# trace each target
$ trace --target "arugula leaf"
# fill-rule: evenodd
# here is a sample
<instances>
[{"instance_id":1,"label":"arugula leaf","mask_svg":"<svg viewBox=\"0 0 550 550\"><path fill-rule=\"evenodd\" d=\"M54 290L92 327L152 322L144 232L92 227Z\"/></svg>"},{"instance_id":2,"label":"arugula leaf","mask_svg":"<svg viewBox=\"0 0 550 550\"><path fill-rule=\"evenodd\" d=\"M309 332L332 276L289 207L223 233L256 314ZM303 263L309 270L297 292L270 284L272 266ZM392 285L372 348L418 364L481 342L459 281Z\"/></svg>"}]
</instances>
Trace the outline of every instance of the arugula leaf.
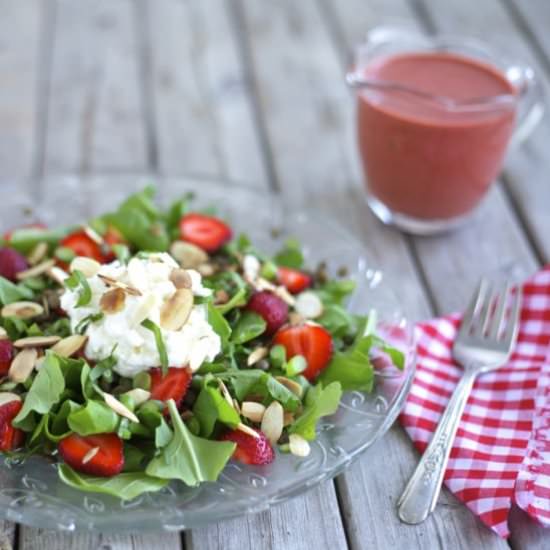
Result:
<instances>
[{"instance_id":1,"label":"arugula leaf","mask_svg":"<svg viewBox=\"0 0 550 550\"><path fill-rule=\"evenodd\" d=\"M307 440L314 440L316 436L316 426L318 421L321 417L335 413L338 408L342 393L342 388L338 382L333 382L324 388L321 384L311 387L306 395L305 407L302 413L289 428L289 433L295 433L300 435Z\"/></svg>"},{"instance_id":2,"label":"arugula leaf","mask_svg":"<svg viewBox=\"0 0 550 550\"><path fill-rule=\"evenodd\" d=\"M161 448L167 445L172 438L173 433L165 420L158 402L148 401L140 407L136 414L142 424L154 433L154 442L157 449Z\"/></svg>"},{"instance_id":3,"label":"arugula leaf","mask_svg":"<svg viewBox=\"0 0 550 550\"><path fill-rule=\"evenodd\" d=\"M168 480L150 476L141 472L124 472L110 478L89 476L77 472L65 464L58 464L58 473L61 480L68 485L76 489L84 491L108 494L119 498L123 500L130 500L135 498L141 494L147 492L154 492L160 490L168 484Z\"/></svg>"},{"instance_id":4,"label":"arugula leaf","mask_svg":"<svg viewBox=\"0 0 550 550\"><path fill-rule=\"evenodd\" d=\"M59 336L63 338L71 335L70 320L65 317L59 319L45 327L44 332L45 335L55 335Z\"/></svg>"},{"instance_id":5,"label":"arugula leaf","mask_svg":"<svg viewBox=\"0 0 550 550\"><path fill-rule=\"evenodd\" d=\"M62 404L57 413L53 417L50 428L46 431L46 435L52 442L57 442L70 433L72 433L68 425L67 420L68 416L74 411L78 410L82 406L77 403L67 398Z\"/></svg>"},{"instance_id":6,"label":"arugula leaf","mask_svg":"<svg viewBox=\"0 0 550 550\"><path fill-rule=\"evenodd\" d=\"M240 423L240 416L235 410L225 399L217 388L209 387L206 382L194 403L193 412L200 425L200 435L203 437L208 437L212 434L216 421L220 422L234 428Z\"/></svg>"},{"instance_id":7,"label":"arugula leaf","mask_svg":"<svg viewBox=\"0 0 550 550\"><path fill-rule=\"evenodd\" d=\"M67 423L71 430L82 436L85 436L100 433L106 433L115 432L119 423L119 417L112 409L105 404L101 402L89 399L85 405L70 413L67 418Z\"/></svg>"},{"instance_id":8,"label":"arugula leaf","mask_svg":"<svg viewBox=\"0 0 550 550\"><path fill-rule=\"evenodd\" d=\"M179 479L190 486L195 486L204 481L216 481L219 475L234 452L235 444L230 442L213 441L194 436L184 424L178 412L175 402L171 399L167 403L173 425L174 434L167 446L163 448L159 456L152 459L145 470L148 475L165 479Z\"/></svg>"},{"instance_id":9,"label":"arugula leaf","mask_svg":"<svg viewBox=\"0 0 550 550\"><path fill-rule=\"evenodd\" d=\"M60 228L51 230L39 228L22 228L14 230L11 234L9 242L9 246L24 254L29 253L39 242L46 242L49 246L53 246L59 242L62 238L76 229L76 225L71 227Z\"/></svg>"},{"instance_id":10,"label":"arugula leaf","mask_svg":"<svg viewBox=\"0 0 550 550\"><path fill-rule=\"evenodd\" d=\"M354 291L356 284L354 280L331 280L320 287L317 292L324 305L333 304L342 305L343 301Z\"/></svg>"},{"instance_id":11,"label":"arugula leaf","mask_svg":"<svg viewBox=\"0 0 550 550\"><path fill-rule=\"evenodd\" d=\"M398 349L389 345L381 338L372 333L362 338L354 345L353 350L361 353L367 356L373 347L378 348L389 355L394 365L401 370L403 370L405 361L405 355Z\"/></svg>"},{"instance_id":12,"label":"arugula leaf","mask_svg":"<svg viewBox=\"0 0 550 550\"><path fill-rule=\"evenodd\" d=\"M168 209L164 217L169 234L174 239L179 237L180 231L179 226L181 218L189 211L189 202L195 195L190 192L173 202Z\"/></svg>"},{"instance_id":13,"label":"arugula leaf","mask_svg":"<svg viewBox=\"0 0 550 550\"><path fill-rule=\"evenodd\" d=\"M34 296L33 291L24 285L17 285L5 278L0 276L0 304L5 305L11 304L11 303L23 300L32 300Z\"/></svg>"},{"instance_id":14,"label":"arugula leaf","mask_svg":"<svg viewBox=\"0 0 550 550\"><path fill-rule=\"evenodd\" d=\"M79 334L83 334L91 323L98 322L104 318L104 312L97 312L99 313L91 314L85 317L77 324L75 328L75 332Z\"/></svg>"},{"instance_id":15,"label":"arugula leaf","mask_svg":"<svg viewBox=\"0 0 550 550\"><path fill-rule=\"evenodd\" d=\"M159 354L162 370L163 376L167 374L169 365L168 364L168 357L162 334L160 327L153 322L149 319L145 319L141 324L141 325L149 330L153 333L155 339L157 350Z\"/></svg>"},{"instance_id":16,"label":"arugula leaf","mask_svg":"<svg viewBox=\"0 0 550 550\"><path fill-rule=\"evenodd\" d=\"M119 243L114 243L116 244L111 245L111 248L116 257L121 264L127 264L131 257L130 251L127 245Z\"/></svg>"},{"instance_id":17,"label":"arugula leaf","mask_svg":"<svg viewBox=\"0 0 550 550\"><path fill-rule=\"evenodd\" d=\"M349 333L355 326L355 319L345 308L337 304L331 303L324 306L322 316L315 320L328 330L333 336L333 337L340 338Z\"/></svg>"},{"instance_id":18,"label":"arugula leaf","mask_svg":"<svg viewBox=\"0 0 550 550\"><path fill-rule=\"evenodd\" d=\"M26 396L21 409L12 422L13 425L25 431L31 431L34 423L33 412L43 415L49 412L53 406L58 402L65 388L65 381L57 357L51 353L47 353L46 357L41 368L35 378Z\"/></svg>"},{"instance_id":19,"label":"arugula leaf","mask_svg":"<svg viewBox=\"0 0 550 550\"><path fill-rule=\"evenodd\" d=\"M300 269L303 265L304 259L301 249L300 243L295 239L288 239L285 243L285 247L277 253L274 258L275 263L280 266L296 269Z\"/></svg>"},{"instance_id":20,"label":"arugula leaf","mask_svg":"<svg viewBox=\"0 0 550 550\"><path fill-rule=\"evenodd\" d=\"M247 292L245 288L240 288L231 298L229 301L224 304L216 305L216 309L223 315L227 314L228 312L237 307L245 306L247 302Z\"/></svg>"},{"instance_id":21,"label":"arugula leaf","mask_svg":"<svg viewBox=\"0 0 550 550\"><path fill-rule=\"evenodd\" d=\"M233 329L231 341L242 344L249 341L259 336L264 333L267 325L265 320L257 313L250 311L245 311L241 316Z\"/></svg>"},{"instance_id":22,"label":"arugula leaf","mask_svg":"<svg viewBox=\"0 0 550 550\"><path fill-rule=\"evenodd\" d=\"M371 392L374 384L374 370L368 357L360 352L346 351L348 352L335 353L329 364L323 371L318 379L321 383L326 384L333 382L338 382L344 391L350 391L355 390L360 391Z\"/></svg>"},{"instance_id":23,"label":"arugula leaf","mask_svg":"<svg viewBox=\"0 0 550 550\"><path fill-rule=\"evenodd\" d=\"M65 281L65 286L72 290L79 288L79 297L76 304L76 307L81 307L85 306L89 304L92 298L92 293L90 287L86 278L84 274L79 270L75 270Z\"/></svg>"},{"instance_id":24,"label":"arugula leaf","mask_svg":"<svg viewBox=\"0 0 550 550\"><path fill-rule=\"evenodd\" d=\"M76 253L71 248L67 247L57 247L54 252L54 256L59 260L68 264L76 257Z\"/></svg>"},{"instance_id":25,"label":"arugula leaf","mask_svg":"<svg viewBox=\"0 0 550 550\"><path fill-rule=\"evenodd\" d=\"M208 316L208 321L211 326L216 333L220 336L224 348L227 344L232 331L230 325L220 312L216 309L212 302L208 302L207 310Z\"/></svg>"}]
</instances>

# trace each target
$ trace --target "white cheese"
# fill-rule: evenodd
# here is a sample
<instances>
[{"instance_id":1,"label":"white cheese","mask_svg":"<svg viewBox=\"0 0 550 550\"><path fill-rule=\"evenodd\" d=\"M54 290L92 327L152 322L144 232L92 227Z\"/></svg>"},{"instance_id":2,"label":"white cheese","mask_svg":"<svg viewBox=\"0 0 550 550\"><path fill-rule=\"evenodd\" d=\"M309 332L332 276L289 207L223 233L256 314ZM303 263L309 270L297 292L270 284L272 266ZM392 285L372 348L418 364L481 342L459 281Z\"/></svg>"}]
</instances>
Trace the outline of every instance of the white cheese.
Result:
<instances>
[{"instance_id":1,"label":"white cheese","mask_svg":"<svg viewBox=\"0 0 550 550\"><path fill-rule=\"evenodd\" d=\"M118 313L105 315L100 321L90 323L85 332L88 337L85 353L90 360L97 361L108 357L116 346L115 355L118 361L114 370L123 376L131 377L138 373L160 365L160 359L153 333L140 324L145 311L147 318L159 325L161 304L177 290L169 278L173 268L179 268L178 264L167 253L155 253L142 258L132 258L127 266L117 261L102 266L98 274L113 278L140 291L140 296L126 294L124 308ZM203 362L213 360L221 351L221 340L207 321L207 310L205 305L195 304L188 320L182 328L176 331L161 329L170 367L190 367L193 371L198 369ZM91 303L83 307L75 307L79 296L78 290L67 289L61 298L61 306L68 314L73 332L79 322L88 316L100 312L99 301L108 288L97 274L87 279L92 293ZM197 271L188 270L192 284L191 290L195 296L205 297L211 295L211 290L203 286L201 276Z\"/></svg>"}]
</instances>

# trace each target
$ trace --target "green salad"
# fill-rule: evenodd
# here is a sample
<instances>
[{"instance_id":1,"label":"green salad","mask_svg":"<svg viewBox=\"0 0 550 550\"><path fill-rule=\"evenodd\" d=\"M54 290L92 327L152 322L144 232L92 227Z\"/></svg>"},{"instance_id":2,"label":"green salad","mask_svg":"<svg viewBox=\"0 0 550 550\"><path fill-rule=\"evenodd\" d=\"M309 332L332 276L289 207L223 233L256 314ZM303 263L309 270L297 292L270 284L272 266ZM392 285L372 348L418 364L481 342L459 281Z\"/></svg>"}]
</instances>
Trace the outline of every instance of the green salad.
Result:
<instances>
[{"instance_id":1,"label":"green salad","mask_svg":"<svg viewBox=\"0 0 550 550\"><path fill-rule=\"evenodd\" d=\"M306 266L300 243L290 238L274 256L257 249L248 235L234 235L231 226L211 212L194 208L192 195L183 196L164 211L154 203L154 187L148 187L125 200L115 211L72 227L51 229L39 224L8 231L0 244L0 451L17 456L39 455L56 462L60 479L74 488L131 499L146 491L157 491L174 479L191 486L216 480L230 459L261 467L277 459L278 452L307 457L321 417L335 413L345 390L372 391L375 382L373 362L382 355L394 368L404 368L404 354L377 336L375 313L354 316L344 305L355 284L343 277L330 278L324 265Z\"/></svg>"}]
</instances>

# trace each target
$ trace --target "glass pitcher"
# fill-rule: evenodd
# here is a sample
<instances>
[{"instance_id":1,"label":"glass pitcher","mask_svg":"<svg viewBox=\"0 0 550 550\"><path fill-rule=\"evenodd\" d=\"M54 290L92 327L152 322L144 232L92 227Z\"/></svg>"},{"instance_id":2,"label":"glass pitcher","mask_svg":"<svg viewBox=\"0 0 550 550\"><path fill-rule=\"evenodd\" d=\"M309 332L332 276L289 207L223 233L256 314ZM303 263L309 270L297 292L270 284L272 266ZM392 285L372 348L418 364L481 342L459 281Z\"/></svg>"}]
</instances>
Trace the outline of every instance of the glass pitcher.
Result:
<instances>
[{"instance_id":1,"label":"glass pitcher","mask_svg":"<svg viewBox=\"0 0 550 550\"><path fill-rule=\"evenodd\" d=\"M452 36L427 36L411 30L393 27L378 27L369 32L366 42L357 48L354 66L347 75L347 81L357 94L357 139L367 187L367 202L374 213L384 222L416 234L431 234L452 228L462 223L479 203L499 173L509 144L517 145L527 137L540 119L544 111L541 87L532 68L495 53L486 45L474 39Z\"/></svg>"}]
</instances>

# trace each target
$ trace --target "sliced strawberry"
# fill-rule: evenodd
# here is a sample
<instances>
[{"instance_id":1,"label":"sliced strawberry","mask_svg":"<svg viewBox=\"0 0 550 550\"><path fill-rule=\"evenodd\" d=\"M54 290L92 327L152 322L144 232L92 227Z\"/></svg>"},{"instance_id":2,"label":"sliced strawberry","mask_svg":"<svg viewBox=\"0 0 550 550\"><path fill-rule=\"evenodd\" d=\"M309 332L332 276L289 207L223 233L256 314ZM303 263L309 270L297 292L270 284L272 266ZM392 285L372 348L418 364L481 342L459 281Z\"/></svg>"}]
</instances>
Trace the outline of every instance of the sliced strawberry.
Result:
<instances>
[{"instance_id":1,"label":"sliced strawberry","mask_svg":"<svg viewBox=\"0 0 550 550\"><path fill-rule=\"evenodd\" d=\"M1 276L11 281L16 281L16 274L29 268L26 258L20 253L14 249L6 247L2 247L0 250L0 276Z\"/></svg>"},{"instance_id":2,"label":"sliced strawberry","mask_svg":"<svg viewBox=\"0 0 550 550\"><path fill-rule=\"evenodd\" d=\"M271 463L274 459L274 452L272 446L263 433L259 430L255 430L259 437L255 437L239 430L232 430L225 433L220 439L224 441L231 441L237 444L236 448L233 454L233 458L245 464L256 465L263 465Z\"/></svg>"},{"instance_id":3,"label":"sliced strawberry","mask_svg":"<svg viewBox=\"0 0 550 550\"><path fill-rule=\"evenodd\" d=\"M15 449L21 446L24 440L25 435L23 431L12 426L12 421L19 412L22 407L22 401L18 400L12 400L0 406L0 451L7 451Z\"/></svg>"},{"instance_id":4,"label":"sliced strawberry","mask_svg":"<svg viewBox=\"0 0 550 550\"><path fill-rule=\"evenodd\" d=\"M111 225L109 225L106 232L102 236L104 241L107 245L111 246L115 244L126 244L126 241L122 234L118 229Z\"/></svg>"},{"instance_id":5,"label":"sliced strawberry","mask_svg":"<svg viewBox=\"0 0 550 550\"><path fill-rule=\"evenodd\" d=\"M0 342L0 376L7 376L12 360L14 356L14 349L13 345L10 340L6 339L2 339Z\"/></svg>"},{"instance_id":6,"label":"sliced strawberry","mask_svg":"<svg viewBox=\"0 0 550 550\"><path fill-rule=\"evenodd\" d=\"M79 231L69 235L60 241L60 246L68 248L74 252L76 256L83 256L92 258L101 263L103 263L105 259L101 249L100 245L91 238L83 231Z\"/></svg>"},{"instance_id":7,"label":"sliced strawberry","mask_svg":"<svg viewBox=\"0 0 550 550\"><path fill-rule=\"evenodd\" d=\"M218 218L197 213L190 213L182 217L180 221L180 236L182 240L192 243L208 252L214 252L231 239L232 235L231 228Z\"/></svg>"},{"instance_id":8,"label":"sliced strawberry","mask_svg":"<svg viewBox=\"0 0 550 550\"><path fill-rule=\"evenodd\" d=\"M14 231L18 230L19 229L47 229L47 225L37 222L39 223L34 223L25 225L21 227L12 229L8 231L3 234L3 239L8 242L11 240Z\"/></svg>"},{"instance_id":9,"label":"sliced strawberry","mask_svg":"<svg viewBox=\"0 0 550 550\"><path fill-rule=\"evenodd\" d=\"M161 368L155 368L148 370L151 377L151 399L166 401L172 398L179 407L188 389L191 382L191 378L192 374L190 368L182 368L170 367L167 374L163 377Z\"/></svg>"},{"instance_id":10,"label":"sliced strawberry","mask_svg":"<svg viewBox=\"0 0 550 550\"><path fill-rule=\"evenodd\" d=\"M261 291L252 295L247 305L247 309L259 314L265 320L267 325L266 330L266 334L271 335L275 333L281 326L285 324L288 318L288 305L280 298L274 294L268 291Z\"/></svg>"},{"instance_id":11,"label":"sliced strawberry","mask_svg":"<svg viewBox=\"0 0 550 550\"><path fill-rule=\"evenodd\" d=\"M305 325L292 326L279 330L276 334L273 340L274 345L283 345L286 351L287 360L297 355L302 355L307 360L307 369L301 374L310 381L313 381L328 364L332 355L333 343L331 334L323 327L316 325L303 324Z\"/></svg>"},{"instance_id":12,"label":"sliced strawberry","mask_svg":"<svg viewBox=\"0 0 550 550\"><path fill-rule=\"evenodd\" d=\"M120 473L124 465L123 444L122 440L114 433L109 433L97 434L84 437L74 433L60 440L58 448L59 453L64 462L74 469L80 472L92 475L104 477L110 477Z\"/></svg>"},{"instance_id":13,"label":"sliced strawberry","mask_svg":"<svg viewBox=\"0 0 550 550\"><path fill-rule=\"evenodd\" d=\"M278 267L277 274L277 278L279 283L286 287L288 291L294 294L301 292L310 286L312 282L312 278L307 274L299 270L286 267Z\"/></svg>"}]
</instances>

